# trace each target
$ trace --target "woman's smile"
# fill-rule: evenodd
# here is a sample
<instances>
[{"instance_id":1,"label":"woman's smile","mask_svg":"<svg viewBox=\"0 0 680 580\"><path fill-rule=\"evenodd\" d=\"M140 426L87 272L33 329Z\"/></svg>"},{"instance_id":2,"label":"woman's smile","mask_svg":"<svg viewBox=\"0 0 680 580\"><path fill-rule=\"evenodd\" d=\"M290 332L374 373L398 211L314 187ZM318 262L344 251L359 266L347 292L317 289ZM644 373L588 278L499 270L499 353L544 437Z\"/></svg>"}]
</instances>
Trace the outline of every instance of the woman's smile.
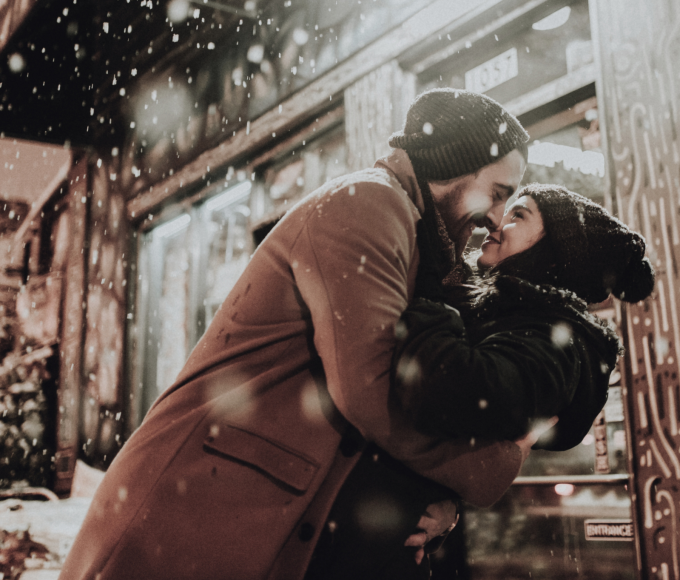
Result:
<instances>
[{"instance_id":1,"label":"woman's smile","mask_svg":"<svg viewBox=\"0 0 680 580\"><path fill-rule=\"evenodd\" d=\"M544 236L543 220L535 201L529 196L521 196L507 209L498 228L489 232L481 246L482 253L479 257L477 262L480 267L487 268L495 266L503 260L511 256L527 250Z\"/></svg>"},{"instance_id":2,"label":"woman's smile","mask_svg":"<svg viewBox=\"0 0 680 580\"><path fill-rule=\"evenodd\" d=\"M482 243L482 247L483 247L488 244L500 244L502 243L500 238L502 234L497 234L495 235L499 237L494 237L493 233L489 233L485 238Z\"/></svg>"}]
</instances>

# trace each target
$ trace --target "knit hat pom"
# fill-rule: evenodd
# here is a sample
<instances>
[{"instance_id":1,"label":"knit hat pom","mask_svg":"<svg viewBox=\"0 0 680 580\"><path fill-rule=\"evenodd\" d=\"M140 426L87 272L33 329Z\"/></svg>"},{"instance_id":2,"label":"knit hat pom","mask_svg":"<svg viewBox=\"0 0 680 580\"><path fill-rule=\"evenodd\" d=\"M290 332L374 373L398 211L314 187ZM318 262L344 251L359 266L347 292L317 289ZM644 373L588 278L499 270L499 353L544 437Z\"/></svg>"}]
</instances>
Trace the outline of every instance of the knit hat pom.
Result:
<instances>
[{"instance_id":1,"label":"knit hat pom","mask_svg":"<svg viewBox=\"0 0 680 580\"><path fill-rule=\"evenodd\" d=\"M618 298L629 303L635 303L648 297L653 292L655 281L655 274L651 262L647 257L640 260L632 260L619 280L611 292Z\"/></svg>"}]
</instances>

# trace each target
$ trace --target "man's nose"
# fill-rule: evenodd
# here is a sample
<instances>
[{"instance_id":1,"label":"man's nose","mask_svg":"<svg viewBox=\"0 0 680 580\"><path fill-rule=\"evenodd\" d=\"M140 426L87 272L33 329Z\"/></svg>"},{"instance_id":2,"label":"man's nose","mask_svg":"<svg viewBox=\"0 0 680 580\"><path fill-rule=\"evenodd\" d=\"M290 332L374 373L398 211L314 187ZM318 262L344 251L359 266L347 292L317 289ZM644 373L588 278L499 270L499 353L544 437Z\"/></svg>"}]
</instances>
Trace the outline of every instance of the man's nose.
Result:
<instances>
[{"instance_id":1,"label":"man's nose","mask_svg":"<svg viewBox=\"0 0 680 580\"><path fill-rule=\"evenodd\" d=\"M479 221L477 225L485 228L491 232L495 231L500 228L501 223L504 213L504 206L492 206L483 217Z\"/></svg>"}]
</instances>

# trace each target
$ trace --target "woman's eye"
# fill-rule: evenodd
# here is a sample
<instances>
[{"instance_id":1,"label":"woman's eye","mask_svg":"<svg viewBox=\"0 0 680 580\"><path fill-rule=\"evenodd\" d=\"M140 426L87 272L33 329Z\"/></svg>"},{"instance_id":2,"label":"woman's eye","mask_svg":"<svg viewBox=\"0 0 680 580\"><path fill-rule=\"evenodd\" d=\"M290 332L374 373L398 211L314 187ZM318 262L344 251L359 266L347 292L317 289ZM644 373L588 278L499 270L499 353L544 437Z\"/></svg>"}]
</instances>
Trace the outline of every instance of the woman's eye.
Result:
<instances>
[{"instance_id":1,"label":"woman's eye","mask_svg":"<svg viewBox=\"0 0 680 580\"><path fill-rule=\"evenodd\" d=\"M512 219L518 218L519 219L523 219L523 216L521 211L513 211L512 214Z\"/></svg>"}]
</instances>

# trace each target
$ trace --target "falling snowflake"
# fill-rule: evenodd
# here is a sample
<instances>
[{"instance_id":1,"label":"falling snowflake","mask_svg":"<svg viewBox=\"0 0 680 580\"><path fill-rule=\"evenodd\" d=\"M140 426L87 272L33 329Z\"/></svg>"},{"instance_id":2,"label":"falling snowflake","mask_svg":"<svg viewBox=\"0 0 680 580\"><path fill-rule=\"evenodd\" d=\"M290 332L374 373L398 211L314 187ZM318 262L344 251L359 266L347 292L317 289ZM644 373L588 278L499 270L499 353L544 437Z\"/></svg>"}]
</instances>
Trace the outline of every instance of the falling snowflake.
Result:
<instances>
[{"instance_id":1,"label":"falling snowflake","mask_svg":"<svg viewBox=\"0 0 680 580\"><path fill-rule=\"evenodd\" d=\"M566 323L561 322L554 325L551 332L551 339L554 345L558 347L563 348L567 346L571 343L572 339L572 330L570 326Z\"/></svg>"}]
</instances>

